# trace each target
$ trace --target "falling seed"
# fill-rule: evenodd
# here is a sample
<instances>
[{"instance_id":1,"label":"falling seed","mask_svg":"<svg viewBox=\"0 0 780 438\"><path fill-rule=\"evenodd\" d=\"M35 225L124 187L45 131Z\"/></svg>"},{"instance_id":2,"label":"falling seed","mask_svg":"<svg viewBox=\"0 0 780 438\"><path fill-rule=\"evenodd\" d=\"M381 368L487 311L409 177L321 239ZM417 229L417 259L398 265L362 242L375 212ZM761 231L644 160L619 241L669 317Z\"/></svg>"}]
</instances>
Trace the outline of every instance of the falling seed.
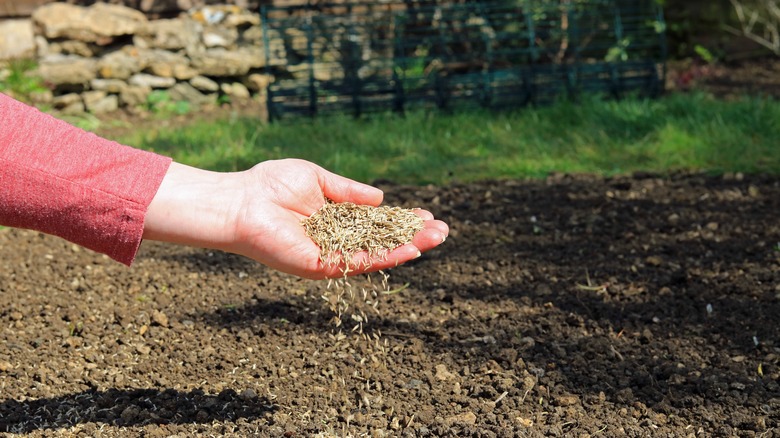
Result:
<instances>
[{"instance_id":1,"label":"falling seed","mask_svg":"<svg viewBox=\"0 0 780 438\"><path fill-rule=\"evenodd\" d=\"M354 254L365 251L369 256L368 264L373 260L385 258L390 251L411 241L415 234L424 228L424 221L412 210L395 207L377 207L358 205L351 203L337 203L327 200L324 206L302 222L305 232L320 249L320 258L323 264L339 266L343 269L343 277L328 281L327 288L321 299L327 302L334 314L332 321L338 329L342 325L344 316L350 316L355 323L351 331L361 335L369 319L364 309L367 305L376 315L381 315L378 306L377 297L389 290L388 275L380 270L381 282L377 283L367 276L368 284L364 287L354 286L347 280Z\"/></svg>"},{"instance_id":2,"label":"falling seed","mask_svg":"<svg viewBox=\"0 0 780 438\"><path fill-rule=\"evenodd\" d=\"M757 337L755 336L753 336L753 341L755 346L758 347L759 345L759 341Z\"/></svg>"},{"instance_id":3,"label":"falling seed","mask_svg":"<svg viewBox=\"0 0 780 438\"><path fill-rule=\"evenodd\" d=\"M706 310L708 315L711 315L713 312L713 307L712 305L708 303L706 306Z\"/></svg>"}]
</instances>

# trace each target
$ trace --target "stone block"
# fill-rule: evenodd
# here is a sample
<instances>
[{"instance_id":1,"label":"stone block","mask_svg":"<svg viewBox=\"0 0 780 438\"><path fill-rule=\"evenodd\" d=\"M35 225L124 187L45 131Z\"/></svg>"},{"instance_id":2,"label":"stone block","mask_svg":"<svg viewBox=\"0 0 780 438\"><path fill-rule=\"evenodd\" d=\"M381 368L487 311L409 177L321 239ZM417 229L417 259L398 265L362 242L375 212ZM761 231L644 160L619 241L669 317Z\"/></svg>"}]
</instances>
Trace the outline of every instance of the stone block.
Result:
<instances>
[{"instance_id":1,"label":"stone block","mask_svg":"<svg viewBox=\"0 0 780 438\"><path fill-rule=\"evenodd\" d=\"M194 50L196 46L200 44L200 35L202 31L202 26L198 23L186 17L184 18L164 19L149 21L146 26L138 32L134 38L134 43L144 48L153 48L171 50L179 50L184 49L188 51Z\"/></svg>"},{"instance_id":2,"label":"stone block","mask_svg":"<svg viewBox=\"0 0 780 438\"><path fill-rule=\"evenodd\" d=\"M17 20L10 20L0 21L0 60L5 60L25 58L30 58L36 55L36 46L33 28L32 21L28 19L21 19Z\"/></svg>"},{"instance_id":3,"label":"stone block","mask_svg":"<svg viewBox=\"0 0 780 438\"><path fill-rule=\"evenodd\" d=\"M170 88L176 84L176 79L169 77L164 77L143 73L137 73L129 78L128 82L130 85L150 87L151 88Z\"/></svg>"},{"instance_id":4,"label":"stone block","mask_svg":"<svg viewBox=\"0 0 780 438\"><path fill-rule=\"evenodd\" d=\"M257 92L265 92L270 83L274 82L274 76L265 74L253 73L248 76L244 82L247 87L251 90Z\"/></svg>"},{"instance_id":5,"label":"stone block","mask_svg":"<svg viewBox=\"0 0 780 438\"><path fill-rule=\"evenodd\" d=\"M210 49L192 59L192 64L195 69L199 71L201 75L218 77L231 76L239 76L247 74L251 68L256 68L264 66L265 62L264 54L262 49L253 47L251 48L246 47L235 50L226 50L222 48Z\"/></svg>"},{"instance_id":6,"label":"stone block","mask_svg":"<svg viewBox=\"0 0 780 438\"><path fill-rule=\"evenodd\" d=\"M32 14L32 19L41 30L42 34L50 39L63 38L86 42L93 42L104 45L112 42L114 37L124 35L133 35L146 24L148 20L142 12L124 6L104 3L97 3L89 7L85 7L58 2L54 2L40 7Z\"/></svg>"},{"instance_id":7,"label":"stone block","mask_svg":"<svg viewBox=\"0 0 780 438\"><path fill-rule=\"evenodd\" d=\"M144 105L152 91L152 87L141 85L128 85L119 93L119 101L122 106L134 107Z\"/></svg>"},{"instance_id":8,"label":"stone block","mask_svg":"<svg viewBox=\"0 0 780 438\"><path fill-rule=\"evenodd\" d=\"M242 99L247 99L251 97L251 94L247 88L247 87L240 83L235 82L233 83L225 83L221 84L220 88L223 93L233 98Z\"/></svg>"},{"instance_id":9,"label":"stone block","mask_svg":"<svg viewBox=\"0 0 780 438\"><path fill-rule=\"evenodd\" d=\"M190 79L190 84L195 88L201 91L211 92L215 92L220 89L219 84L215 81L204 76L199 75Z\"/></svg>"},{"instance_id":10,"label":"stone block","mask_svg":"<svg viewBox=\"0 0 780 438\"><path fill-rule=\"evenodd\" d=\"M143 70L146 66L137 49L130 48L112 52L99 59L98 64L98 70L100 78L115 79L127 79L134 74Z\"/></svg>"},{"instance_id":11,"label":"stone block","mask_svg":"<svg viewBox=\"0 0 780 438\"><path fill-rule=\"evenodd\" d=\"M125 81L117 79L103 79L97 78L90 81L90 89L97 90L117 94L123 91L127 87L127 83Z\"/></svg>"},{"instance_id":12,"label":"stone block","mask_svg":"<svg viewBox=\"0 0 780 438\"><path fill-rule=\"evenodd\" d=\"M169 95L173 101L185 101L197 106L212 103L214 102L213 94L204 94L188 83L184 82L182 83L178 83L169 90Z\"/></svg>"},{"instance_id":13,"label":"stone block","mask_svg":"<svg viewBox=\"0 0 780 438\"><path fill-rule=\"evenodd\" d=\"M56 85L85 85L97 76L97 63L94 59L75 56L52 55L41 60L37 70L37 72L44 81Z\"/></svg>"},{"instance_id":14,"label":"stone block","mask_svg":"<svg viewBox=\"0 0 780 438\"><path fill-rule=\"evenodd\" d=\"M119 99L117 95L112 94L110 95L106 95L99 99L95 99L88 101L85 99L86 110L94 114L100 114L115 111L119 108Z\"/></svg>"},{"instance_id":15,"label":"stone block","mask_svg":"<svg viewBox=\"0 0 780 438\"><path fill-rule=\"evenodd\" d=\"M179 53L158 49L143 50L142 55L146 67L146 71L154 75L169 78L175 78L179 80L188 80L194 77L198 74L197 70L191 67L189 59L185 56Z\"/></svg>"}]
</instances>

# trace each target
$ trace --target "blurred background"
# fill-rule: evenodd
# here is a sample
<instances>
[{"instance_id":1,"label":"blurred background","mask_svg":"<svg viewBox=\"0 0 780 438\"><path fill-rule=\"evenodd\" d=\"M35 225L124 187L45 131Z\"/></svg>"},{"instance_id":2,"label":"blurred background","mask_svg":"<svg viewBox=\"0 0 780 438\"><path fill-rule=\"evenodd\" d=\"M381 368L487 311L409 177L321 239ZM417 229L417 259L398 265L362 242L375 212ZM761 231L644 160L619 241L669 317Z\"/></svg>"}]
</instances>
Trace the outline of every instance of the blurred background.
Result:
<instances>
[{"instance_id":1,"label":"blurred background","mask_svg":"<svg viewBox=\"0 0 780 438\"><path fill-rule=\"evenodd\" d=\"M364 181L380 178L419 183L546 175L550 172L588 172L612 174L638 171L780 172L779 128L780 110L780 0L628 0L385 1L381 2L139 0L99 2L92 1L0 0L0 90L87 129L142 148L157 150L193 165L222 170L240 170L265 159L304 156L342 174ZM271 118L274 103L281 114L324 114L329 107L342 117L291 124L262 124L259 118ZM344 20L334 13L352 3L380 16L376 23ZM388 21L399 8L423 17L405 34ZM369 120L360 117L373 104L376 113L413 111L414 117L394 118L382 114ZM477 110L468 114L435 115L430 109L458 110L458 98ZM521 111L494 112L501 102L520 102ZM514 65L503 65L502 51L512 51ZM438 5L445 5L453 15L439 18ZM483 19L499 16L507 18L498 26ZM490 8L500 15L483 15L480 7ZM317 16L320 10L335 14L333 19ZM580 20L574 30L569 27L571 16ZM446 29L452 39L442 39L440 29ZM504 79L515 87L500 88Z\"/></svg>"},{"instance_id":2,"label":"blurred background","mask_svg":"<svg viewBox=\"0 0 780 438\"><path fill-rule=\"evenodd\" d=\"M666 19L669 24L668 31L670 54L676 58L697 55L696 47L700 46L707 49L714 55L726 60L733 60L760 55L769 51L780 55L780 42L771 39L773 33L776 38L780 9L780 4L775 0L658 0L663 7ZM104 3L120 4L143 11L151 15L172 16L196 6L210 4L231 4L250 9L259 9L262 4L284 5L301 3L301 0L281 0L273 1L239 0L206 1L200 0L111 0ZM0 18L28 17L38 7L53 0L0 0ZM741 35L740 8L745 15L746 23L750 21L752 11L757 13L754 38ZM71 0L66 3L88 6L99 2L92 0ZM766 44L759 43L755 39L764 39ZM764 25L768 34L763 36Z\"/></svg>"}]
</instances>

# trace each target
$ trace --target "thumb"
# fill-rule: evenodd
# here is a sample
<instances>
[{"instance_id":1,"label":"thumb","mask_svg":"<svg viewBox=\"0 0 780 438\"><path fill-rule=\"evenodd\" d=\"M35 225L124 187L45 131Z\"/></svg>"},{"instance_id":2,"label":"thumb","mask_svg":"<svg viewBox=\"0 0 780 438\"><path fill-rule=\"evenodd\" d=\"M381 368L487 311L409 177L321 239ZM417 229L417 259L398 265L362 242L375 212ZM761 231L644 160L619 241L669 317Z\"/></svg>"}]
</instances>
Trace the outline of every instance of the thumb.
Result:
<instances>
[{"instance_id":1,"label":"thumb","mask_svg":"<svg viewBox=\"0 0 780 438\"><path fill-rule=\"evenodd\" d=\"M319 171L319 182L325 196L335 202L350 202L355 204L377 206L383 201L383 192L378 188L349 179L320 168Z\"/></svg>"}]
</instances>

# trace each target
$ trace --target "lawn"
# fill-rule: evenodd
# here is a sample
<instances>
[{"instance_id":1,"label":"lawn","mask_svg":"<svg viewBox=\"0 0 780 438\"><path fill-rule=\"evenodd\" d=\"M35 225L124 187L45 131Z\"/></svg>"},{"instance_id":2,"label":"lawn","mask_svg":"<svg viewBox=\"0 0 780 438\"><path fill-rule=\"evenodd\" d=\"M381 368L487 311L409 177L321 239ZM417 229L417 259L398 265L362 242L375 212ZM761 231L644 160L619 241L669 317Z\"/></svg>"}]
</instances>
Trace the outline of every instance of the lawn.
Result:
<instances>
[{"instance_id":1,"label":"lawn","mask_svg":"<svg viewBox=\"0 0 780 438\"><path fill-rule=\"evenodd\" d=\"M346 116L334 116L311 119L291 119L269 124L254 118L238 117L202 122L175 129L162 127L135 131L118 139L124 143L169 155L184 163L215 170L241 170L263 160L291 157L306 158L338 173L366 182L381 178L403 183L419 184L544 176L552 172L614 175L642 171L665 173L682 170L711 172L780 173L780 102L755 97L729 101L719 100L702 93L672 95L656 100L639 99L607 100L591 97L577 103L561 102L550 106L525 108L503 113L485 111L452 113L416 112L404 115L378 114L359 119Z\"/></svg>"}]
</instances>

